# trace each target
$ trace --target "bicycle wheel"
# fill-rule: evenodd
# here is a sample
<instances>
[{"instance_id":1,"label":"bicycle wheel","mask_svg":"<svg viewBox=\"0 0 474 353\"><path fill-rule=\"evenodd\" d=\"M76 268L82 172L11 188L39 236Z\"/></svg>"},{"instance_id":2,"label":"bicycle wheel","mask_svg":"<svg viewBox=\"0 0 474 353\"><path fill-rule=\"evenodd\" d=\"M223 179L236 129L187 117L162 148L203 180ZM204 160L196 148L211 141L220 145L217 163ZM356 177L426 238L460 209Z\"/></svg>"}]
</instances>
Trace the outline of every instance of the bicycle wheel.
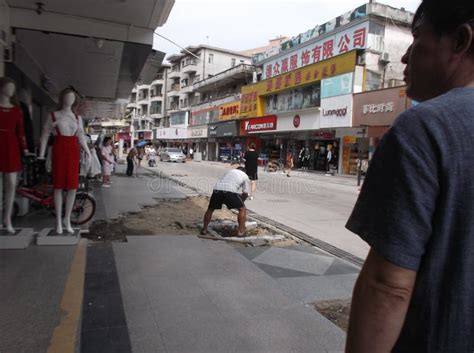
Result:
<instances>
[{"instance_id":1,"label":"bicycle wheel","mask_svg":"<svg viewBox=\"0 0 474 353\"><path fill-rule=\"evenodd\" d=\"M96 201L92 196L87 193L83 192L76 193L76 195L71 216L71 223L75 225L81 225L87 222L92 218L95 213L96 207Z\"/></svg>"}]
</instances>

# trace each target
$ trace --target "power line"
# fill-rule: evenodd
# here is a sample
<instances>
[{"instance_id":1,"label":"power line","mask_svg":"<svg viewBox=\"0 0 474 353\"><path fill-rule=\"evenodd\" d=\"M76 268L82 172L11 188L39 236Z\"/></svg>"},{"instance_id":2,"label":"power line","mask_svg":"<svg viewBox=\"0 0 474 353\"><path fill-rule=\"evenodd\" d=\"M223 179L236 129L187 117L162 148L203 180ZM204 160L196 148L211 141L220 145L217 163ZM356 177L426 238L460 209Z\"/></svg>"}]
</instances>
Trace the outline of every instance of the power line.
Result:
<instances>
[{"instance_id":1,"label":"power line","mask_svg":"<svg viewBox=\"0 0 474 353\"><path fill-rule=\"evenodd\" d=\"M193 56L199 60L201 60L201 58L185 48L181 46L172 40L160 34L155 31L154 34L170 42L175 45L189 54Z\"/></svg>"}]
</instances>

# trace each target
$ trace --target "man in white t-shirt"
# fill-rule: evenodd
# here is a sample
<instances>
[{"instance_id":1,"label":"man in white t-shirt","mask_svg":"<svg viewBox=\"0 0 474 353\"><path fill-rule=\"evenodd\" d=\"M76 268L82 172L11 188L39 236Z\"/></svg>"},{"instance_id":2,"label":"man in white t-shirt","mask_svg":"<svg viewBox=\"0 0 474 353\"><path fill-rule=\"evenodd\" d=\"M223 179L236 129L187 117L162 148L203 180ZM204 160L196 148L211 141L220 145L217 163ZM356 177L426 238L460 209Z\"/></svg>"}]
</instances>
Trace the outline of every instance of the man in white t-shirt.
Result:
<instances>
[{"instance_id":1,"label":"man in white t-shirt","mask_svg":"<svg viewBox=\"0 0 474 353\"><path fill-rule=\"evenodd\" d=\"M208 226L211 220L214 210L221 209L224 203L228 209L238 209L238 237L245 237L246 208L244 202L248 196L250 180L247 175L244 167L239 167L229 171L218 181L214 187L208 208L204 216L202 235L208 234Z\"/></svg>"}]
</instances>

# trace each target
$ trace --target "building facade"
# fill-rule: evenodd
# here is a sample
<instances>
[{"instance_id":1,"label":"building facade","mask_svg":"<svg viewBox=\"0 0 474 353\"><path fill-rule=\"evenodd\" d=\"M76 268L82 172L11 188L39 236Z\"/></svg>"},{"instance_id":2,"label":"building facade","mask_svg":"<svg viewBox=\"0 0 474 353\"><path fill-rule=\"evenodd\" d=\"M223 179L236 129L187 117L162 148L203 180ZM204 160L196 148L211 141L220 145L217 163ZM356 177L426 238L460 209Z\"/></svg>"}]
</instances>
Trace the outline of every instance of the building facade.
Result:
<instances>
[{"instance_id":1,"label":"building facade","mask_svg":"<svg viewBox=\"0 0 474 353\"><path fill-rule=\"evenodd\" d=\"M211 90L201 89L197 90L194 88L202 88L202 85L196 85L196 83L205 81L224 71L243 64L250 64L251 57L237 52L205 45L189 46L179 54L170 55L167 59L171 66L167 69L166 92L166 115L164 119L165 123L156 128L155 136L165 144L190 144L187 128L180 123L183 119L194 124L192 118L191 112L197 109L203 109L206 104L211 107L216 99L216 93ZM168 128L179 129L179 134L170 134L163 130ZM194 128L194 137L205 138L203 134L199 135L200 128ZM238 88L234 90L239 95ZM209 122L204 119L204 125ZM176 126L173 122L179 122Z\"/></svg>"}]
</instances>

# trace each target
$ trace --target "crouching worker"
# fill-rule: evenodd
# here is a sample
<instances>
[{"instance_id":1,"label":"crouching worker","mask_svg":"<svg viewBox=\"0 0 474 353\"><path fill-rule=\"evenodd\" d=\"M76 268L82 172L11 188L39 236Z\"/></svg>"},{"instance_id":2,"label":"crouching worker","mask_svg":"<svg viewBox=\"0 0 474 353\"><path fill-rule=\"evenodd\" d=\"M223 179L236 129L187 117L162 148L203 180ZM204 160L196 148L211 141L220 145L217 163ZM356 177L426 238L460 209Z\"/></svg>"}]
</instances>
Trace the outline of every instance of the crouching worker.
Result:
<instances>
[{"instance_id":1,"label":"crouching worker","mask_svg":"<svg viewBox=\"0 0 474 353\"><path fill-rule=\"evenodd\" d=\"M208 234L208 226L211 220L214 210L221 209L224 203L228 209L236 209L239 211L238 216L238 237L245 237L246 208L244 202L248 196L250 180L244 167L239 167L229 171L218 181L214 187L208 208L204 216L204 224L200 235L204 235Z\"/></svg>"}]
</instances>

